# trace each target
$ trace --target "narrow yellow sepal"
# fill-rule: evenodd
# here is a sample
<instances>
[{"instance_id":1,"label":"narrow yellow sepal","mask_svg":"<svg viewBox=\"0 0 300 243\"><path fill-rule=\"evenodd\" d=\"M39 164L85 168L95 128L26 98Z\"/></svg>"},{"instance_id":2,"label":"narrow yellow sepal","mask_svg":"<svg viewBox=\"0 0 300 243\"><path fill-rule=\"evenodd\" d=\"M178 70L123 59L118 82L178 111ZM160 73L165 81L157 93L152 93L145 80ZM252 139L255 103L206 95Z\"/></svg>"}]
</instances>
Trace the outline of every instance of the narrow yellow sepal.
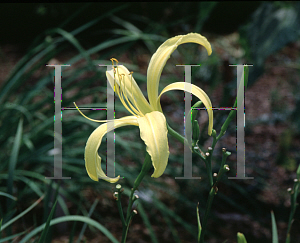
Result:
<instances>
[{"instance_id":1,"label":"narrow yellow sepal","mask_svg":"<svg viewBox=\"0 0 300 243\"><path fill-rule=\"evenodd\" d=\"M160 78L163 69L166 63L170 56L176 49L180 45L186 43L195 43L201 45L205 47L209 56L212 52L211 46L205 37L197 33L188 33L190 34L176 36L165 41L157 50L152 57L149 64L147 72L147 89L149 102L154 110L159 110L157 106L156 100L158 96L158 90Z\"/></svg>"},{"instance_id":2,"label":"narrow yellow sepal","mask_svg":"<svg viewBox=\"0 0 300 243\"><path fill-rule=\"evenodd\" d=\"M211 135L213 126L213 115L212 104L207 94L200 88L199 87L189 83L183 82L175 82L165 87L160 94L157 100L157 105L161 111L160 102L160 98L162 94L168 91L173 90L180 90L190 92L201 100L205 106L207 110L209 119L208 134Z\"/></svg>"},{"instance_id":3,"label":"narrow yellow sepal","mask_svg":"<svg viewBox=\"0 0 300 243\"><path fill-rule=\"evenodd\" d=\"M107 181L111 183L115 183L119 180L120 176L113 178L107 177L101 167L101 158L98 153L98 149L101 144L103 136L108 132L112 130L123 126L132 125L138 126L139 125L136 117L132 116L127 116L113 121L113 126L107 126L107 123L103 124L96 128L87 141L85 149L85 164L87 172L90 178L95 181L98 181L99 178Z\"/></svg>"}]
</instances>

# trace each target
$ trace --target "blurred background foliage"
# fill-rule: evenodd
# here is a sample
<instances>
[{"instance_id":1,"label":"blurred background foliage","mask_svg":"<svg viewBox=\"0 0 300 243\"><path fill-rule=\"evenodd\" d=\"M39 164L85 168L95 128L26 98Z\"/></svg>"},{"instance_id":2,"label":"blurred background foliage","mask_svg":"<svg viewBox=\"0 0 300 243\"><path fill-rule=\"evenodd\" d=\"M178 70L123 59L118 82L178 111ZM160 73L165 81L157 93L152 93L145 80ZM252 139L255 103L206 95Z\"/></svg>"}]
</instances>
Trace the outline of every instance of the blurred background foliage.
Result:
<instances>
[{"instance_id":1,"label":"blurred background foliage","mask_svg":"<svg viewBox=\"0 0 300 243\"><path fill-rule=\"evenodd\" d=\"M96 65L101 64L110 64L109 58L115 57L130 70L134 71L134 77L146 96L146 75L149 59L163 41L176 35L197 32L207 37L212 45L213 53L209 58L203 47L192 44L184 44L173 53L162 74L160 89L172 82L183 81L184 77L183 69L175 64L201 64L200 68L193 68L192 82L206 91L210 97L214 107L232 107L236 94L236 71L230 64L251 64L248 88L245 95L246 109L245 141L246 147L246 175L253 176L253 180L236 181L224 178L214 202L208 230L208 242L235 242L236 232L243 232L249 242L269 242L271 238L271 210L275 212L280 240L285 237L290 206L288 188L292 187L300 157L300 94L299 90L300 48L300 2L256 2L233 2L115 3L83 3L69 4L63 3L1 4L0 15L2 26L0 51L0 218L5 229L1 231L0 243L13 239L17 242L38 242L40 232L33 233L36 228L46 222L54 201L59 199L53 218L82 215L85 221L72 221L68 217L64 222L50 228L56 234L48 234L46 242L109 242L107 231L88 219L94 219L110 231L115 238L120 240L121 224L112 191L115 185L103 181L93 182L86 173L83 156L85 144L90 134L99 124L86 120L75 110L62 110L63 148L63 176L72 176L71 180L56 181L46 180L45 176L53 176L53 116L54 112L53 97L54 82L53 69L44 64L72 64L62 69L62 107L73 107L74 100L81 107L106 107L106 84L105 69ZM140 200L136 206L139 213L133 220L128 236L128 242L196 242L197 233L196 206L198 202L202 218L209 189L204 164L195 158L193 164L193 176L201 176L202 180L174 180L183 175L183 146L169 137L170 154L169 163L163 176L157 179L147 177L139 189ZM127 194L139 172L146 152L137 127L124 127L116 130L116 174L125 177L120 181ZM183 135L184 93L175 90L164 95L161 101L168 123ZM227 176L235 176L236 154L236 124L232 123L224 137L217 146L213 167L216 171L221 158L221 148L225 147L232 152L228 162L231 169ZM199 144L204 150L212 143L207 134L207 115L205 111L199 111L199 121L202 131ZM218 132L227 115L227 111L215 111L214 127ZM299 242L299 209L292 228L292 242ZM83 111L86 115L95 119L106 119L106 111ZM116 118L128 114L116 97L115 102ZM100 147L99 153L105 162L106 145ZM60 185L59 194L55 194L56 184ZM127 198L123 198L123 205L127 206ZM33 205L40 197L44 198L38 203ZM32 205L31 211L25 210Z\"/></svg>"}]
</instances>

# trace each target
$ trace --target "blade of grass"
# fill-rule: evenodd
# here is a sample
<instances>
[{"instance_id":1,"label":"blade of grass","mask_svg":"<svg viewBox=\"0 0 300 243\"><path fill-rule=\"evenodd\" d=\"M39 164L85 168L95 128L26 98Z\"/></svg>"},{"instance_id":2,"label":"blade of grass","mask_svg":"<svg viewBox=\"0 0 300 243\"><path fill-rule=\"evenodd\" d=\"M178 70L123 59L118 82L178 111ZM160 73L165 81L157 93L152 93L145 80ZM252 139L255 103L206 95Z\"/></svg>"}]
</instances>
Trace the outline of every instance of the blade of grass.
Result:
<instances>
[{"instance_id":1,"label":"blade of grass","mask_svg":"<svg viewBox=\"0 0 300 243\"><path fill-rule=\"evenodd\" d=\"M196 238L197 240L197 236L195 237L195 233L196 229L191 225L183 220L181 217L171 210L163 203L154 197L153 196L154 203L158 210L163 211L172 218L184 227L187 231L191 233L192 236Z\"/></svg>"},{"instance_id":2,"label":"blade of grass","mask_svg":"<svg viewBox=\"0 0 300 243\"><path fill-rule=\"evenodd\" d=\"M7 190L8 194L12 194L13 190L14 171L16 167L20 147L22 138L23 124L23 119L22 117L19 121L19 122L16 134L13 145L10 157L9 164L8 176L9 175L7 182ZM8 210L11 206L11 199L8 199L7 202L7 208Z\"/></svg>"},{"instance_id":3,"label":"blade of grass","mask_svg":"<svg viewBox=\"0 0 300 243\"><path fill-rule=\"evenodd\" d=\"M21 213L12 219L2 226L1 231L3 230L17 220L22 217L30 211L41 202L44 197L44 195L41 197L33 204Z\"/></svg>"},{"instance_id":4,"label":"blade of grass","mask_svg":"<svg viewBox=\"0 0 300 243\"><path fill-rule=\"evenodd\" d=\"M39 243L44 243L46 239L48 231L49 231L50 224L50 220L51 221L54 214L57 202L57 200L56 200L52 208L46 223L44 228L43 229L42 234L40 238Z\"/></svg>"},{"instance_id":5,"label":"blade of grass","mask_svg":"<svg viewBox=\"0 0 300 243\"><path fill-rule=\"evenodd\" d=\"M1 192L0 191L0 196L4 196L16 201L17 199L17 198L7 193Z\"/></svg>"},{"instance_id":6,"label":"blade of grass","mask_svg":"<svg viewBox=\"0 0 300 243\"><path fill-rule=\"evenodd\" d=\"M273 211L271 211L271 215L272 229L272 243L276 243L280 242L278 240L278 236L276 222L275 217Z\"/></svg>"},{"instance_id":7,"label":"blade of grass","mask_svg":"<svg viewBox=\"0 0 300 243\"><path fill-rule=\"evenodd\" d=\"M81 231L77 240L77 243L80 243L86 229L87 225L87 223L84 223L83 227L82 227ZM89 212L88 217L90 218L94 211L99 201L100 200L96 199L91 207L91 208Z\"/></svg>"},{"instance_id":8,"label":"blade of grass","mask_svg":"<svg viewBox=\"0 0 300 243\"><path fill-rule=\"evenodd\" d=\"M158 240L154 232L153 228L145 211L141 203L139 201L138 207L137 205L138 212L141 216L145 224L145 225L149 231L150 235L150 237L153 243L158 243Z\"/></svg>"},{"instance_id":9,"label":"blade of grass","mask_svg":"<svg viewBox=\"0 0 300 243\"><path fill-rule=\"evenodd\" d=\"M0 239L0 243L7 242L15 238L25 234L25 233L29 233L27 231L23 231L23 232L18 233L14 235L13 235Z\"/></svg>"},{"instance_id":10,"label":"blade of grass","mask_svg":"<svg viewBox=\"0 0 300 243\"><path fill-rule=\"evenodd\" d=\"M88 224L94 227L99 230L109 239L114 243L119 243L115 237L102 225L96 221L87 217L78 215L74 215L72 216L65 216L51 220L50 225L50 226L64 222L73 221L80 221ZM25 243L29 242L30 238L37 234L38 233L43 230L46 224L45 223L38 227L37 227L22 239L19 243Z\"/></svg>"},{"instance_id":11,"label":"blade of grass","mask_svg":"<svg viewBox=\"0 0 300 243\"><path fill-rule=\"evenodd\" d=\"M200 241L201 231L202 229L200 220L199 209L199 201L198 203L196 213L197 213L197 217L198 231L198 243Z\"/></svg>"}]
</instances>

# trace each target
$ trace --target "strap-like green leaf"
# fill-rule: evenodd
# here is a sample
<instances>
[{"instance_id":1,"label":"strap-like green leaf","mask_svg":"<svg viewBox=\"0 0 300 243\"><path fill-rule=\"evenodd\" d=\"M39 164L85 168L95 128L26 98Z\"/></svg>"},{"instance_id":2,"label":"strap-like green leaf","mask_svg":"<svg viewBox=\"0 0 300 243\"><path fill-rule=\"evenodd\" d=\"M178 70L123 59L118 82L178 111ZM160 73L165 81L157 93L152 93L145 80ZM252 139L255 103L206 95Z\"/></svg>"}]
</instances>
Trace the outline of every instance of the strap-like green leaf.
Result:
<instances>
[{"instance_id":1,"label":"strap-like green leaf","mask_svg":"<svg viewBox=\"0 0 300 243\"><path fill-rule=\"evenodd\" d=\"M247 243L246 239L243 233L238 232L237 235L237 242L240 243Z\"/></svg>"},{"instance_id":2,"label":"strap-like green leaf","mask_svg":"<svg viewBox=\"0 0 300 243\"><path fill-rule=\"evenodd\" d=\"M278 236L276 223L275 218L273 211L271 211L272 228L272 243L278 243Z\"/></svg>"}]
</instances>

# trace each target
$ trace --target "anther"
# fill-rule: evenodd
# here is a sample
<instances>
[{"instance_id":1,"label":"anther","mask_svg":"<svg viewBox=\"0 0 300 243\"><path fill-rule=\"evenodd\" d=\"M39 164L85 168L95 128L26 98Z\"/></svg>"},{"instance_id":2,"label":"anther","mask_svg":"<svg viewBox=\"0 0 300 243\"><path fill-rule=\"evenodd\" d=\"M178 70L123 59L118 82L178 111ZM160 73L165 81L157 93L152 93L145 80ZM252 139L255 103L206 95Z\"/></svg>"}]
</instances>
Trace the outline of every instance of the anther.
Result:
<instances>
[{"instance_id":1,"label":"anther","mask_svg":"<svg viewBox=\"0 0 300 243\"><path fill-rule=\"evenodd\" d=\"M117 64L118 62L118 60L114 58L109 59L111 60L113 65L114 65L114 60Z\"/></svg>"}]
</instances>

